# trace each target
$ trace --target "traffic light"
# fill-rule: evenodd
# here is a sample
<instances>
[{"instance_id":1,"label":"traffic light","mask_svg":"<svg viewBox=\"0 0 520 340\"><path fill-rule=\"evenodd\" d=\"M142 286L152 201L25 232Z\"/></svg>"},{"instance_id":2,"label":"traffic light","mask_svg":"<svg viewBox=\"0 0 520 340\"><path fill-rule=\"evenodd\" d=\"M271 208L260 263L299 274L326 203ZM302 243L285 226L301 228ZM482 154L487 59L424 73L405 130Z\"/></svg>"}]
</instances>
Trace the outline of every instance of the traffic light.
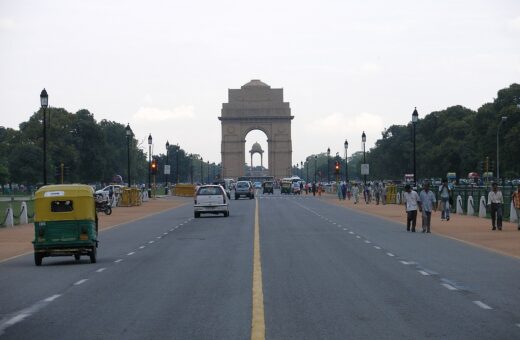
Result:
<instances>
[{"instance_id":1,"label":"traffic light","mask_svg":"<svg viewBox=\"0 0 520 340\"><path fill-rule=\"evenodd\" d=\"M335 173L337 176L340 172L340 165L339 161L336 161L335 164Z\"/></svg>"},{"instance_id":2,"label":"traffic light","mask_svg":"<svg viewBox=\"0 0 520 340\"><path fill-rule=\"evenodd\" d=\"M157 161L154 159L153 159L150 166L151 168L151 174L156 175L157 173Z\"/></svg>"},{"instance_id":3,"label":"traffic light","mask_svg":"<svg viewBox=\"0 0 520 340\"><path fill-rule=\"evenodd\" d=\"M479 173L482 175L484 172L484 166L483 162L484 163L483 161L479 161Z\"/></svg>"}]
</instances>

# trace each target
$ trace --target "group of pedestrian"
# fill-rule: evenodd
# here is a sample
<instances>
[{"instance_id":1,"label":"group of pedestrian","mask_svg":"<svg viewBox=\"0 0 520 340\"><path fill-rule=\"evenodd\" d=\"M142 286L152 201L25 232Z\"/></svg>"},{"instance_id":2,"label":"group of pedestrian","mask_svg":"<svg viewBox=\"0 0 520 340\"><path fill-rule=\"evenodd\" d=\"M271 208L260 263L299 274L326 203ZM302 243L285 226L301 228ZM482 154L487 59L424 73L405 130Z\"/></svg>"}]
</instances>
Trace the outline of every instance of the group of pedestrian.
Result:
<instances>
[{"instance_id":1,"label":"group of pedestrian","mask_svg":"<svg viewBox=\"0 0 520 340\"><path fill-rule=\"evenodd\" d=\"M437 201L434 193L430 189L429 183L425 183L422 190L419 195L415 190L414 191L408 183L405 187L405 192L403 196L403 202L405 206L405 210L407 215L407 231L416 232L417 211L421 212L422 220L422 233L431 233L431 221L432 211L436 211L436 203Z\"/></svg>"},{"instance_id":2,"label":"group of pedestrian","mask_svg":"<svg viewBox=\"0 0 520 340\"><path fill-rule=\"evenodd\" d=\"M419 195L408 183L405 187L405 191L403 195L403 201L407 217L407 231L416 232L416 227L417 211L421 212L422 222L422 233L431 233L431 219L432 211L436 211L436 196L430 189L429 183L425 183L422 190ZM487 204L490 210L491 218L492 230L502 230L503 211L504 198L496 182L494 182L487 198ZM441 221L450 221L450 208L452 204L452 189L445 178L439 188L440 206L442 210L441 217ZM520 185L518 185L516 190L512 193L512 201L517 217L517 228L520 232Z\"/></svg>"}]
</instances>

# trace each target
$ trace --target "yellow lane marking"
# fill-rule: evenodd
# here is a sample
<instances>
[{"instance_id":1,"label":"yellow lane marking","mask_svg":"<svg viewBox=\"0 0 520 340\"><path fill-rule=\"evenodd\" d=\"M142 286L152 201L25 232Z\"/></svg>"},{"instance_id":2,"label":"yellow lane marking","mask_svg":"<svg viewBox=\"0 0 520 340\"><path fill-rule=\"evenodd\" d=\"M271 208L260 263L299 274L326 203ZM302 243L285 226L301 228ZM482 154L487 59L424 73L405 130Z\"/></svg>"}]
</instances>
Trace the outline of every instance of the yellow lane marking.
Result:
<instances>
[{"instance_id":1,"label":"yellow lane marking","mask_svg":"<svg viewBox=\"0 0 520 340\"><path fill-rule=\"evenodd\" d=\"M261 262L259 230L259 219L258 198L256 198L255 219L254 244L253 273L252 298L252 321L251 340L265 340L265 326L264 309Z\"/></svg>"}]
</instances>

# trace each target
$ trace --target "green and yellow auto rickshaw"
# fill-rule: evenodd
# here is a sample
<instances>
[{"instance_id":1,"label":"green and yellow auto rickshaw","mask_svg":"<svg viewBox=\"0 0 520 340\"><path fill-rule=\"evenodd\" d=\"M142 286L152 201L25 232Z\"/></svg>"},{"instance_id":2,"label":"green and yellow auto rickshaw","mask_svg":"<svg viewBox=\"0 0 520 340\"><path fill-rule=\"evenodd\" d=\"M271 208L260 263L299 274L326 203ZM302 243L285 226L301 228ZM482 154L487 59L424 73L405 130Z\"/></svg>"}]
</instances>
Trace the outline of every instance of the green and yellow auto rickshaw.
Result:
<instances>
[{"instance_id":1,"label":"green and yellow auto rickshaw","mask_svg":"<svg viewBox=\"0 0 520 340\"><path fill-rule=\"evenodd\" d=\"M78 261L82 255L88 255L92 264L96 262L98 239L98 222L95 207L94 191L89 185L50 185L41 187L35 194L34 219L35 230L34 247L34 259L37 266L41 266L43 257L58 256L73 256Z\"/></svg>"},{"instance_id":2,"label":"green and yellow auto rickshaw","mask_svg":"<svg viewBox=\"0 0 520 340\"><path fill-rule=\"evenodd\" d=\"M281 194L291 194L292 192L292 182L290 181L282 181L281 184Z\"/></svg>"}]
</instances>

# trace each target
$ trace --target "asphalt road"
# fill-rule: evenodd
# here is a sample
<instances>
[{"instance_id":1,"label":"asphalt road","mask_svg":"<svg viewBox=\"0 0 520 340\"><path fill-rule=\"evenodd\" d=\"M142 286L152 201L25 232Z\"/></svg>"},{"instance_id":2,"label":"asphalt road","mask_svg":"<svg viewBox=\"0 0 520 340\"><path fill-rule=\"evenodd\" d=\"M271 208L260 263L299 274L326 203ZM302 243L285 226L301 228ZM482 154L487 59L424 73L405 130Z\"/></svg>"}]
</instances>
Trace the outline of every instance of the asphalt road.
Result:
<instances>
[{"instance_id":1,"label":"asphalt road","mask_svg":"<svg viewBox=\"0 0 520 340\"><path fill-rule=\"evenodd\" d=\"M255 200L231 201L229 218L209 216L194 220L192 207L186 206L102 232L97 264L90 264L86 257L78 263L71 258L45 258L42 267L34 267L32 256L25 256L0 264L0 339L251 339L252 314L262 312L265 316L265 338L270 339L520 339L520 260L504 256L433 234L407 233L401 225L327 204L316 198L258 194L260 245L263 291L262 309L253 309L253 253Z\"/></svg>"}]
</instances>

